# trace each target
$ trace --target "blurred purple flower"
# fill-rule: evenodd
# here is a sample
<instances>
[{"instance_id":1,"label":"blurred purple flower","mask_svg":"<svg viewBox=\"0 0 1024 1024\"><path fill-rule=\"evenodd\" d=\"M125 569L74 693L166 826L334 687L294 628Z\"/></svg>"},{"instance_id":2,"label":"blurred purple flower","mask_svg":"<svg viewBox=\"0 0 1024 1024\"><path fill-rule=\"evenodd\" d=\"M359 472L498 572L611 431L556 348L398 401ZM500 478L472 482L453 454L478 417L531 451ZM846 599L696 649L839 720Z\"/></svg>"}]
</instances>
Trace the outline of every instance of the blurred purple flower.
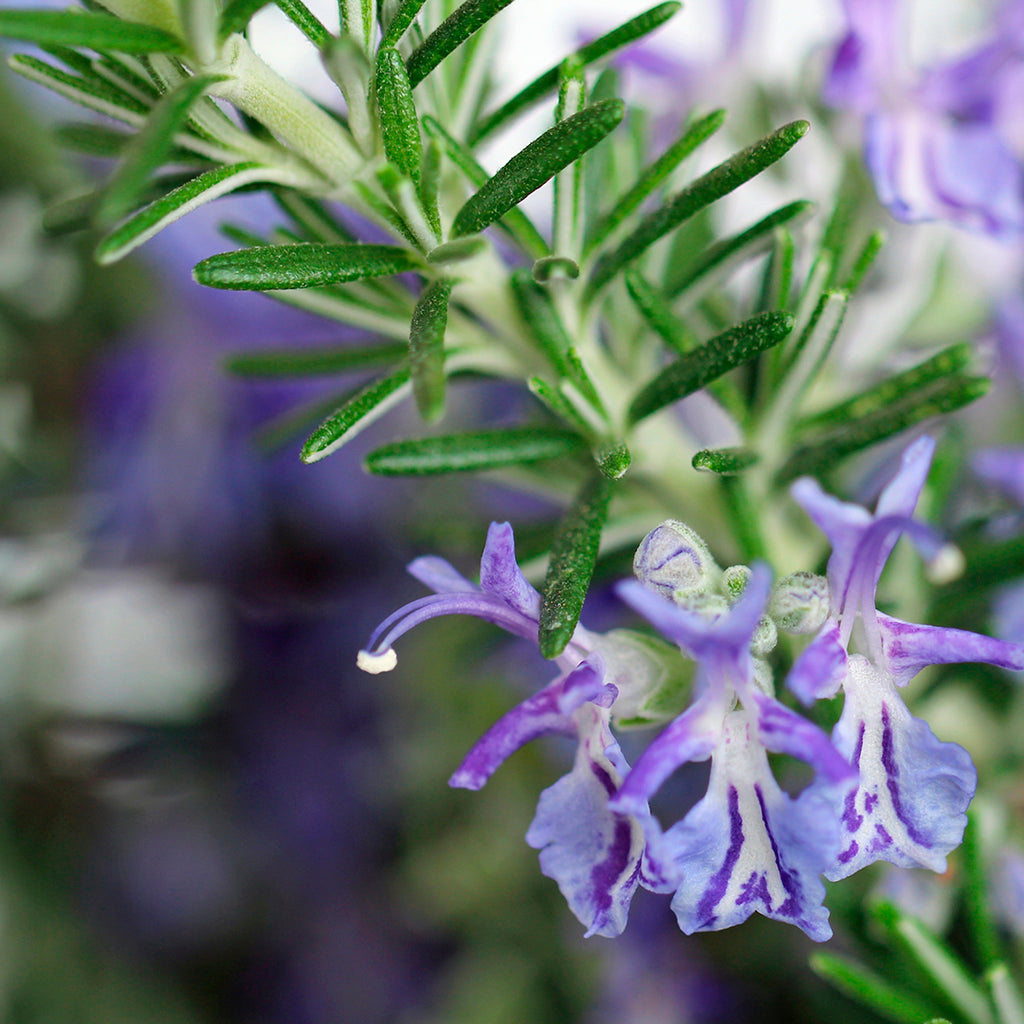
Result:
<instances>
[{"instance_id":1,"label":"blurred purple flower","mask_svg":"<svg viewBox=\"0 0 1024 1024\"><path fill-rule=\"evenodd\" d=\"M1024 21L1015 2L1005 3L984 43L962 57L920 70L909 68L904 50L906 6L899 0L843 0L848 30L836 50L824 87L824 97L831 105L851 110L863 117L866 161L880 199L897 219L908 221L943 220L1005 239L1017 238L1024 229L1024 174L1019 96L1024 82Z\"/></svg>"},{"instance_id":2,"label":"blurred purple flower","mask_svg":"<svg viewBox=\"0 0 1024 1024\"><path fill-rule=\"evenodd\" d=\"M976 773L968 753L958 745L939 741L925 722L912 716L897 691L926 665L980 661L1006 668L1024 668L1024 647L961 630L906 623L876 611L875 594L880 574L899 536L904 532L937 565L949 552L928 527L911 518L930 467L935 442L925 435L904 451L900 470L880 494L875 513L827 495L815 481L805 478L793 485L793 496L833 544L828 566L831 606L830 618L795 663L787 682L804 703L833 695L841 685L846 698L832 741L859 773L858 787L849 797L842 816L844 847L826 875L836 881L879 859L906 867L920 866L943 872L946 855L960 843L966 823L966 810L975 790ZM856 625L865 654L847 652Z\"/></svg>"}]
</instances>

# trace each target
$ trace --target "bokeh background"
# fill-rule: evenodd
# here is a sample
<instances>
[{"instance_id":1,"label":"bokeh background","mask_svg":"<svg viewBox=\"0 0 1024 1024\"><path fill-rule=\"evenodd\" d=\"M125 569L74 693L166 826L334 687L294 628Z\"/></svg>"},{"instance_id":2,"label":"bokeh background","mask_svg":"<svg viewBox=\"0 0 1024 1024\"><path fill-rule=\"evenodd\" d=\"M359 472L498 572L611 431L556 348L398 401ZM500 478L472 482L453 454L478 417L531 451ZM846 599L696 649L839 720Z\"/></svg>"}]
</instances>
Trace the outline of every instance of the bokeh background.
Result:
<instances>
[{"instance_id":1,"label":"bokeh background","mask_svg":"<svg viewBox=\"0 0 1024 1024\"><path fill-rule=\"evenodd\" d=\"M232 352L358 340L358 334L255 295L205 292L189 279L192 262L229 247L217 230L225 220L258 227L275 217L269 201L245 195L203 209L112 269L93 265L89 234L53 237L39 229L44 204L103 171L56 148L47 126L73 112L5 75L0 81L0 972L0 1021L93 1024L541 1024L561 1022L663 1024L875 1019L835 996L805 966L812 944L799 931L757 918L727 933L681 936L664 899L639 893L624 937L587 940L523 840L539 791L560 776L570 752L552 740L518 752L480 794L448 790L445 781L478 734L549 673L541 659L480 622L441 620L403 641L399 669L376 678L357 672L354 656L380 617L421 592L403 568L417 554L443 552L470 575L489 520L511 518L526 547L543 542L549 508L498 488L456 480L412 485L368 477L361 468L362 453L411 427L412 412L398 410L323 464L302 466L291 415L342 390L332 379L282 383L236 379L224 367ZM741 120L760 104L814 116L815 76L842 28L839 4L694 2L656 41L622 59L626 90L674 128L691 105L739 105ZM520 0L502 15L508 37L497 62L505 94L591 35L646 5ZM926 266L920 280L899 279L874 294L890 335L915 322L920 340L939 328L914 317L933 286L922 254L938 235L913 242L891 223L905 267ZM256 47L326 101L333 100L295 33L267 14L255 34ZM454 390L452 423L513 416L503 390ZM813 197L827 196L842 161L814 159L843 135L815 138L795 175ZM983 259L986 275L1003 281L1020 272L1017 251L967 237L953 262ZM878 872L848 882L829 897L842 949L844 921L856 924ZM989 285L970 286L953 322L980 336L987 328ZM967 37L933 17L919 45L938 53ZM701 790L700 765L672 793L682 808ZM942 907L944 882L923 881L918 905ZM729 11L747 18L743 45L728 49ZM587 622L615 621L599 594Z\"/></svg>"}]
</instances>

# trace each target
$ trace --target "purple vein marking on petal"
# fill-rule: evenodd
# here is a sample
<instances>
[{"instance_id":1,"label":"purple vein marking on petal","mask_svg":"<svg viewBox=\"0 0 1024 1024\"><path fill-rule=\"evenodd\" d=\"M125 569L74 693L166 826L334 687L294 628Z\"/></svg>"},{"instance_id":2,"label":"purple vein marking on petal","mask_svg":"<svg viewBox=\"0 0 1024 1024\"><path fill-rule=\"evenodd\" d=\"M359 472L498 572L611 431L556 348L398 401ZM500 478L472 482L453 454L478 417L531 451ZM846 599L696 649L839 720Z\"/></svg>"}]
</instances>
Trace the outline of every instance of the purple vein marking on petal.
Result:
<instances>
[{"instance_id":1,"label":"purple vein marking on petal","mask_svg":"<svg viewBox=\"0 0 1024 1024\"><path fill-rule=\"evenodd\" d=\"M760 901L767 911L771 912L771 898L767 883L767 872L753 871L747 881L741 884L741 890L735 901L738 906L753 902Z\"/></svg>"},{"instance_id":2,"label":"purple vein marking on petal","mask_svg":"<svg viewBox=\"0 0 1024 1024\"><path fill-rule=\"evenodd\" d=\"M878 800L878 793L867 793L864 797L864 809L866 814L871 814L875 805Z\"/></svg>"},{"instance_id":3,"label":"purple vein marking on petal","mask_svg":"<svg viewBox=\"0 0 1024 1024\"><path fill-rule=\"evenodd\" d=\"M613 796L617 790L617 785L611 775L603 766L592 760L589 763L592 772L597 778L609 796Z\"/></svg>"},{"instance_id":4,"label":"purple vein marking on petal","mask_svg":"<svg viewBox=\"0 0 1024 1024\"><path fill-rule=\"evenodd\" d=\"M852 858L856 856L859 850L859 846L856 840L852 840L848 847L838 855L838 859L839 863L844 864L848 863Z\"/></svg>"},{"instance_id":5,"label":"purple vein marking on petal","mask_svg":"<svg viewBox=\"0 0 1024 1024\"><path fill-rule=\"evenodd\" d=\"M875 823L875 836L872 840L868 850L868 854L874 854L892 845L892 838L886 829L879 823Z\"/></svg>"},{"instance_id":6,"label":"purple vein marking on petal","mask_svg":"<svg viewBox=\"0 0 1024 1024\"><path fill-rule=\"evenodd\" d=\"M802 893L802 889L798 878L786 868L771 827L766 805L760 785L755 785L755 791L758 801L766 833L770 843L782 886L788 897L776 911L776 915L786 916L798 922L803 919L798 917ZM766 902L766 908L770 910L770 905Z\"/></svg>"},{"instance_id":7,"label":"purple vein marking on petal","mask_svg":"<svg viewBox=\"0 0 1024 1024\"><path fill-rule=\"evenodd\" d=\"M744 841L743 824L742 816L739 810L739 795L735 786L730 786L728 795L730 828L730 841L722 867L712 876L696 910L695 917L701 922L698 927L702 929L712 926L716 918L713 912L726 893L732 873L739 858Z\"/></svg>"},{"instance_id":8,"label":"purple vein marking on petal","mask_svg":"<svg viewBox=\"0 0 1024 1024\"><path fill-rule=\"evenodd\" d=\"M847 830L851 833L855 833L859 828L863 822L863 816L858 813L856 809L856 798L858 790L854 789L847 793L844 802L844 806L841 819Z\"/></svg>"},{"instance_id":9,"label":"purple vein marking on petal","mask_svg":"<svg viewBox=\"0 0 1024 1024\"><path fill-rule=\"evenodd\" d=\"M610 910L613 902L613 890L621 884L621 877L629 862L629 857L633 839L631 826L628 819L617 816L614 829L614 838L606 856L591 869L591 887L595 906L594 925ZM638 859L627 885L631 885L640 868L640 859Z\"/></svg>"},{"instance_id":10,"label":"purple vein marking on petal","mask_svg":"<svg viewBox=\"0 0 1024 1024\"><path fill-rule=\"evenodd\" d=\"M895 815L904 826L910 839L922 846L930 845L928 838L921 833L903 809L899 787L899 767L896 763L893 732L888 705L883 703L881 707L881 714L883 727L881 760L887 776L887 786Z\"/></svg>"}]
</instances>

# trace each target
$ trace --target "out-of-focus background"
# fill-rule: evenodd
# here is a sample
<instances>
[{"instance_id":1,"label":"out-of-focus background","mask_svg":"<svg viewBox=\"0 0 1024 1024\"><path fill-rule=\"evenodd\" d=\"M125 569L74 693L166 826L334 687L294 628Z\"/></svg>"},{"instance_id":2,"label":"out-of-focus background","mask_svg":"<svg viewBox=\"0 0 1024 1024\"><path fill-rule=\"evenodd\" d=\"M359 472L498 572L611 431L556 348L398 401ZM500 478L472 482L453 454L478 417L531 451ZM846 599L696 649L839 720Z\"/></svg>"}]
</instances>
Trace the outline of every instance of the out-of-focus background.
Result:
<instances>
[{"instance_id":1,"label":"out-of-focus background","mask_svg":"<svg viewBox=\"0 0 1024 1024\"><path fill-rule=\"evenodd\" d=\"M835 1012L832 994L805 969L812 944L797 930L758 917L732 932L681 936L664 899L639 893L623 938L587 940L523 840L539 792L563 772L569 752L554 742L523 749L477 794L448 789L446 779L479 734L550 672L540 658L480 622L444 620L404 640L397 671L375 678L356 671L355 654L380 617L423 591L403 570L410 558L429 552L478 552L489 520L510 519L524 534L550 510L502 491L450 480L413 486L368 477L359 467L362 452L398 434L414 413L398 410L344 451L313 467L297 461L298 440L279 429L290 409L340 390L332 380L285 384L239 380L224 370L227 355L252 348L326 344L359 335L251 294L207 293L189 279L192 262L231 246L217 234L222 220L258 226L274 216L270 203L244 196L207 206L113 269L94 266L89 235L49 236L39 229L42 205L100 170L63 154L29 109L51 122L71 118L71 109L5 76L0 85L0 1021L83 1024L480 1024L814 1020ZM726 3L697 0L623 68L627 88L676 125L690 103L725 105L756 80L797 91L840 30L838 3L753 3L742 53L722 62ZM647 5L520 0L501 15L509 35L497 55L506 94L589 36ZM272 14L263 14L253 36L256 47L326 102L333 101L297 33ZM505 393L455 390L453 419L501 415ZM866 885L854 882L829 899L835 915L855 914ZM843 1003L844 1021L861 1012Z\"/></svg>"}]
</instances>

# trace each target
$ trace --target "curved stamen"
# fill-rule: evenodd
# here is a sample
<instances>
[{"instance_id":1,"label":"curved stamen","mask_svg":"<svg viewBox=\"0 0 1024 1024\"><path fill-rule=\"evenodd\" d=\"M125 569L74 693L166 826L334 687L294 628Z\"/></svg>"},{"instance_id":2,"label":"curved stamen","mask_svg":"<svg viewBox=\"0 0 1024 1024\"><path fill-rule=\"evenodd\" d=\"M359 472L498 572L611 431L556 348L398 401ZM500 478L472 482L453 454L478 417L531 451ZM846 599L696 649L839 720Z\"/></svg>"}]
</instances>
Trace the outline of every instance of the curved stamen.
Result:
<instances>
[{"instance_id":1,"label":"curved stamen","mask_svg":"<svg viewBox=\"0 0 1024 1024\"><path fill-rule=\"evenodd\" d=\"M438 616L464 614L484 619L515 635L536 641L538 624L515 611L502 601L480 591L468 592L455 592L428 596L409 603L384 620L374 633L367 648L360 652L359 665L368 669L374 664L384 665L379 659L390 651L395 640L420 624Z\"/></svg>"}]
</instances>

